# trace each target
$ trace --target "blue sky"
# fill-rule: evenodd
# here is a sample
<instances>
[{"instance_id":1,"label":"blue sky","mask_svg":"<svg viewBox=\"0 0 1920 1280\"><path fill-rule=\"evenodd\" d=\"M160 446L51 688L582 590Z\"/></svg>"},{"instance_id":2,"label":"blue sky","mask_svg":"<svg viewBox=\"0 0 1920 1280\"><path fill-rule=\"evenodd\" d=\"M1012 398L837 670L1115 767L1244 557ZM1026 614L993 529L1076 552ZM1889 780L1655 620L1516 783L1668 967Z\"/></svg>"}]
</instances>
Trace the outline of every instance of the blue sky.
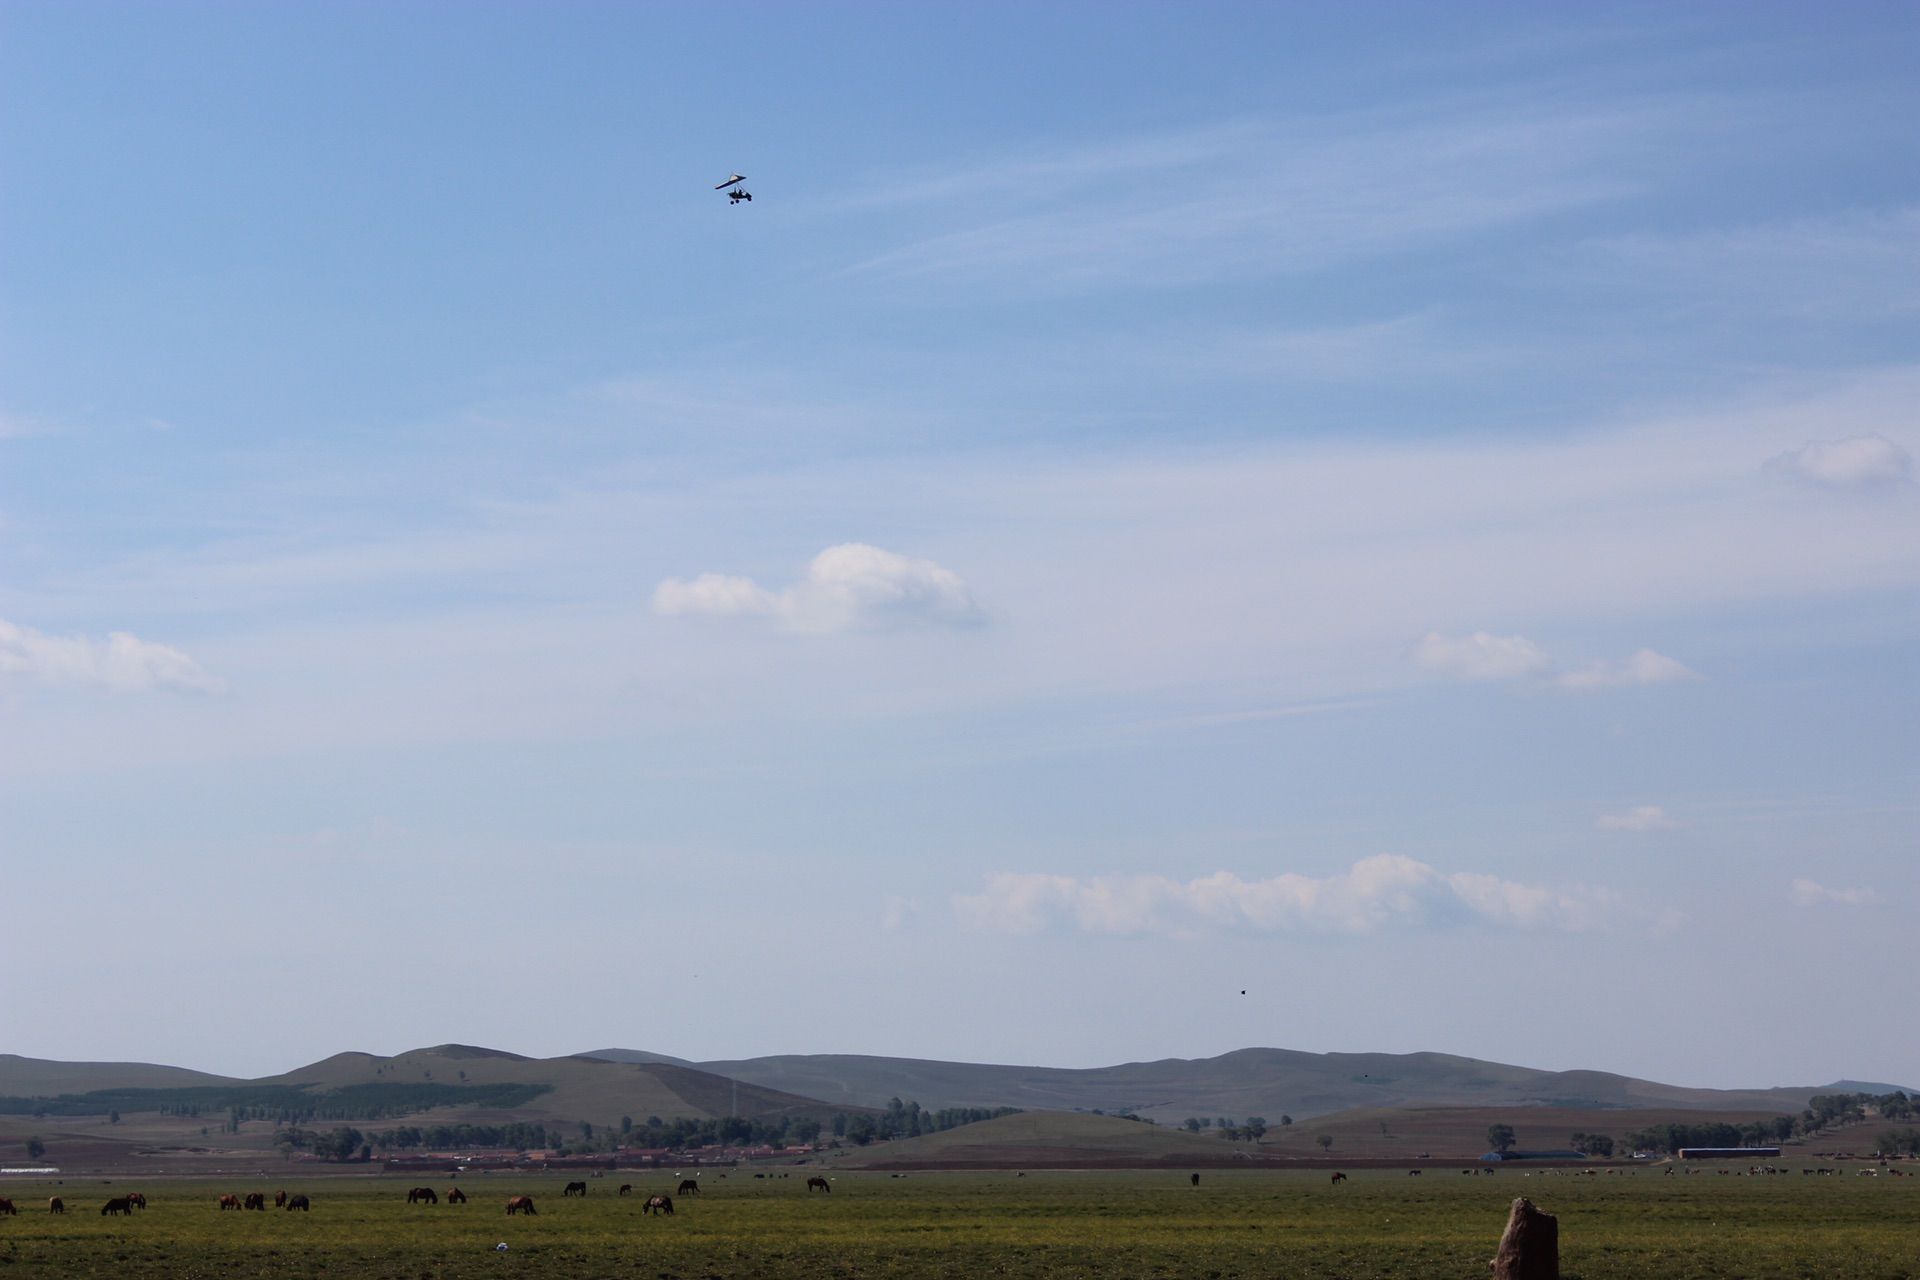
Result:
<instances>
[{"instance_id":1,"label":"blue sky","mask_svg":"<svg viewBox=\"0 0 1920 1280\"><path fill-rule=\"evenodd\" d=\"M1913 971L1920 801L1919 172L1912 139L1920 24L1898 6L1657 6L103 5L0 5L0 843L11 926L0 933L8 1051L268 1073L335 1052L461 1040L538 1054L623 1044L699 1058L816 1050L1085 1065L1242 1047L1444 1052L1721 1086L1920 1077L1887 977ZM211 972L254 994L244 1014L203 994ZM737 169L756 199L732 208L712 186ZM100 985L133 977L142 998L107 1008Z\"/></svg>"}]
</instances>

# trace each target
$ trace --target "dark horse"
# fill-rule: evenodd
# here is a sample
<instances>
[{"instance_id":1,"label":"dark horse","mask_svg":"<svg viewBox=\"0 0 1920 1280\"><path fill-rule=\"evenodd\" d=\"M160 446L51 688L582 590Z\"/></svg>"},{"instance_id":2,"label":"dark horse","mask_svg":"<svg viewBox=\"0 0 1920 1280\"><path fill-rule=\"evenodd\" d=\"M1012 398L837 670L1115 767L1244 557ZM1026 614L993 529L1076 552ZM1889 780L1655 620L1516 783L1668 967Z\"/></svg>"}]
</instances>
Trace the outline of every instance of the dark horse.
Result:
<instances>
[{"instance_id":1,"label":"dark horse","mask_svg":"<svg viewBox=\"0 0 1920 1280\"><path fill-rule=\"evenodd\" d=\"M252 1192L245 1195L242 1206L244 1210L257 1210L264 1211L266 1204L266 1198L263 1192Z\"/></svg>"},{"instance_id":2,"label":"dark horse","mask_svg":"<svg viewBox=\"0 0 1920 1280\"><path fill-rule=\"evenodd\" d=\"M446 1199L449 1204L464 1203L467 1201L467 1197L463 1191L457 1187L452 1187L447 1194Z\"/></svg>"},{"instance_id":3,"label":"dark horse","mask_svg":"<svg viewBox=\"0 0 1920 1280\"><path fill-rule=\"evenodd\" d=\"M628 1195L632 1190L632 1184L621 1184L618 1190L618 1194L622 1196Z\"/></svg>"},{"instance_id":4,"label":"dark horse","mask_svg":"<svg viewBox=\"0 0 1920 1280\"><path fill-rule=\"evenodd\" d=\"M297 1209L303 1211L310 1211L310 1204L309 1197L304 1194L290 1196L283 1209L290 1211Z\"/></svg>"},{"instance_id":5,"label":"dark horse","mask_svg":"<svg viewBox=\"0 0 1920 1280\"><path fill-rule=\"evenodd\" d=\"M697 1181L690 1179L681 1180L675 1194L699 1194L699 1188Z\"/></svg>"},{"instance_id":6,"label":"dark horse","mask_svg":"<svg viewBox=\"0 0 1920 1280\"><path fill-rule=\"evenodd\" d=\"M531 1196L519 1195L509 1198L506 1207L506 1211L509 1216L522 1212L537 1216L537 1211Z\"/></svg>"},{"instance_id":7,"label":"dark horse","mask_svg":"<svg viewBox=\"0 0 1920 1280\"><path fill-rule=\"evenodd\" d=\"M1347 1175L1343 1172L1334 1172L1331 1177L1331 1184L1337 1184L1347 1180Z\"/></svg>"},{"instance_id":8,"label":"dark horse","mask_svg":"<svg viewBox=\"0 0 1920 1280\"><path fill-rule=\"evenodd\" d=\"M7 1198L0 1198L0 1215L17 1215L17 1209L12 1200Z\"/></svg>"},{"instance_id":9,"label":"dark horse","mask_svg":"<svg viewBox=\"0 0 1920 1280\"><path fill-rule=\"evenodd\" d=\"M587 1183L583 1181L574 1181L566 1184L563 1190L563 1197L569 1197L575 1195L585 1196L588 1190Z\"/></svg>"},{"instance_id":10,"label":"dark horse","mask_svg":"<svg viewBox=\"0 0 1920 1280\"><path fill-rule=\"evenodd\" d=\"M831 1187L827 1179L819 1176L813 1176L808 1178L806 1186L809 1192L816 1190L831 1193Z\"/></svg>"},{"instance_id":11,"label":"dark horse","mask_svg":"<svg viewBox=\"0 0 1920 1280\"><path fill-rule=\"evenodd\" d=\"M102 1216L117 1215L124 1213L130 1214L132 1210L127 1197L116 1197L108 1200L101 1209Z\"/></svg>"},{"instance_id":12,"label":"dark horse","mask_svg":"<svg viewBox=\"0 0 1920 1280\"><path fill-rule=\"evenodd\" d=\"M49 1212L55 1214L64 1214L65 1210L63 1201L61 1197L55 1196L50 1198L48 1204Z\"/></svg>"},{"instance_id":13,"label":"dark horse","mask_svg":"<svg viewBox=\"0 0 1920 1280\"><path fill-rule=\"evenodd\" d=\"M407 1192L407 1202L411 1204L422 1202L432 1205L438 1205L438 1196L434 1189L430 1187L421 1186L412 1188Z\"/></svg>"},{"instance_id":14,"label":"dark horse","mask_svg":"<svg viewBox=\"0 0 1920 1280\"><path fill-rule=\"evenodd\" d=\"M674 1211L671 1198L664 1194L656 1194L649 1197L643 1204L643 1213L652 1214L656 1211L671 1216Z\"/></svg>"}]
</instances>

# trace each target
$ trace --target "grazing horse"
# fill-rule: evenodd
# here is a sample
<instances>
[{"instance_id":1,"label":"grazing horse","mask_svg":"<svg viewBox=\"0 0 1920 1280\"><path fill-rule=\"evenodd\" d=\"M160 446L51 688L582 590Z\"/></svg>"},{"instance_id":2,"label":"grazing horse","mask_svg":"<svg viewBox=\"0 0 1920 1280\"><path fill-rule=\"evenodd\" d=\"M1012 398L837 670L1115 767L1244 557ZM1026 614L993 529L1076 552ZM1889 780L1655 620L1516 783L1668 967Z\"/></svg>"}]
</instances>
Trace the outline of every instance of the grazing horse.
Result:
<instances>
[{"instance_id":1,"label":"grazing horse","mask_svg":"<svg viewBox=\"0 0 1920 1280\"><path fill-rule=\"evenodd\" d=\"M563 1190L563 1197L569 1197L577 1194L584 1197L587 1193L588 1189L587 1183L583 1181L574 1181L566 1184Z\"/></svg>"},{"instance_id":2,"label":"grazing horse","mask_svg":"<svg viewBox=\"0 0 1920 1280\"><path fill-rule=\"evenodd\" d=\"M230 1194L222 1194L219 1198L219 1208L223 1211L230 1209L239 1210L243 1207L240 1197Z\"/></svg>"},{"instance_id":3,"label":"grazing horse","mask_svg":"<svg viewBox=\"0 0 1920 1280\"><path fill-rule=\"evenodd\" d=\"M304 1194L299 1194L290 1197L284 1207L288 1211L297 1209L303 1211L310 1211L310 1202L308 1196Z\"/></svg>"},{"instance_id":4,"label":"grazing horse","mask_svg":"<svg viewBox=\"0 0 1920 1280\"><path fill-rule=\"evenodd\" d=\"M1408 1170L1408 1176L1421 1176L1423 1171L1418 1169Z\"/></svg>"},{"instance_id":5,"label":"grazing horse","mask_svg":"<svg viewBox=\"0 0 1920 1280\"><path fill-rule=\"evenodd\" d=\"M132 1207L144 1210L147 1206L147 1200L143 1193L134 1192L128 1194L127 1198Z\"/></svg>"},{"instance_id":6,"label":"grazing horse","mask_svg":"<svg viewBox=\"0 0 1920 1280\"><path fill-rule=\"evenodd\" d=\"M532 1197L524 1195L510 1197L506 1206L506 1213L510 1216L520 1212L538 1216Z\"/></svg>"},{"instance_id":7,"label":"grazing horse","mask_svg":"<svg viewBox=\"0 0 1920 1280\"><path fill-rule=\"evenodd\" d=\"M264 1210L266 1206L266 1198L264 1193L256 1192L244 1195L243 1210Z\"/></svg>"},{"instance_id":8,"label":"grazing horse","mask_svg":"<svg viewBox=\"0 0 1920 1280\"><path fill-rule=\"evenodd\" d=\"M101 1212L102 1216L117 1216L123 1213L131 1214L131 1206L127 1197L110 1198L103 1206Z\"/></svg>"},{"instance_id":9,"label":"grazing horse","mask_svg":"<svg viewBox=\"0 0 1920 1280\"><path fill-rule=\"evenodd\" d=\"M438 1205L438 1196L432 1187L412 1187L407 1194L407 1202L411 1204L423 1202L432 1205Z\"/></svg>"},{"instance_id":10,"label":"grazing horse","mask_svg":"<svg viewBox=\"0 0 1920 1280\"><path fill-rule=\"evenodd\" d=\"M630 1194L632 1190L632 1184L621 1184L618 1190L618 1194L622 1196Z\"/></svg>"},{"instance_id":11,"label":"grazing horse","mask_svg":"<svg viewBox=\"0 0 1920 1280\"><path fill-rule=\"evenodd\" d=\"M288 1193L283 1189L276 1191L275 1202L276 1207L280 1207L284 1208L288 1198Z\"/></svg>"},{"instance_id":12,"label":"grazing horse","mask_svg":"<svg viewBox=\"0 0 1920 1280\"><path fill-rule=\"evenodd\" d=\"M1197 1187L1200 1183L1200 1176L1197 1172L1190 1174L1190 1185Z\"/></svg>"},{"instance_id":13,"label":"grazing horse","mask_svg":"<svg viewBox=\"0 0 1920 1280\"><path fill-rule=\"evenodd\" d=\"M807 1190L811 1192L817 1190L830 1193L831 1187L827 1179L819 1176L812 1176L807 1179Z\"/></svg>"},{"instance_id":14,"label":"grazing horse","mask_svg":"<svg viewBox=\"0 0 1920 1280\"><path fill-rule=\"evenodd\" d=\"M49 1212L55 1214L64 1214L65 1210L63 1200L58 1196L54 1196L49 1198L48 1204Z\"/></svg>"},{"instance_id":15,"label":"grazing horse","mask_svg":"<svg viewBox=\"0 0 1920 1280\"><path fill-rule=\"evenodd\" d=\"M462 1204L467 1201L467 1197L463 1191L457 1187L449 1188L446 1199L449 1204Z\"/></svg>"},{"instance_id":16,"label":"grazing horse","mask_svg":"<svg viewBox=\"0 0 1920 1280\"><path fill-rule=\"evenodd\" d=\"M0 1198L0 1214L12 1216L17 1214L17 1209L11 1199L5 1198Z\"/></svg>"},{"instance_id":17,"label":"grazing horse","mask_svg":"<svg viewBox=\"0 0 1920 1280\"><path fill-rule=\"evenodd\" d=\"M698 1194L700 1189L698 1183L693 1179L685 1179L680 1182L675 1194Z\"/></svg>"},{"instance_id":18,"label":"grazing horse","mask_svg":"<svg viewBox=\"0 0 1920 1280\"><path fill-rule=\"evenodd\" d=\"M1348 1179L1344 1172L1334 1172L1331 1177L1331 1185L1336 1185Z\"/></svg>"},{"instance_id":19,"label":"grazing horse","mask_svg":"<svg viewBox=\"0 0 1920 1280\"><path fill-rule=\"evenodd\" d=\"M653 1194L643 1204L643 1213L650 1214L657 1212L670 1216L674 1213L673 1203L670 1197L664 1194Z\"/></svg>"}]
</instances>

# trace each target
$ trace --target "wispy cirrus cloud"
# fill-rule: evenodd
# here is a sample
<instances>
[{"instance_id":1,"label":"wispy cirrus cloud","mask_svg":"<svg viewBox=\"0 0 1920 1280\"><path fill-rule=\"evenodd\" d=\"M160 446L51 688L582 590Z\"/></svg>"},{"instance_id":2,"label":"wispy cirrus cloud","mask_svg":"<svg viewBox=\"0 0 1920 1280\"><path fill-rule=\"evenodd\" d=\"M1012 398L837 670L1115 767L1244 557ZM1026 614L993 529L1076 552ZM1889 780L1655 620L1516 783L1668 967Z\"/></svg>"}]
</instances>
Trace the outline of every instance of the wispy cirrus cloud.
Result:
<instances>
[{"instance_id":1,"label":"wispy cirrus cloud","mask_svg":"<svg viewBox=\"0 0 1920 1280\"><path fill-rule=\"evenodd\" d=\"M167 689L197 693L223 692L224 682L208 674L182 650L115 631L102 640L81 636L56 636L0 620L0 686L12 679L46 686L128 692Z\"/></svg>"},{"instance_id":2,"label":"wispy cirrus cloud","mask_svg":"<svg viewBox=\"0 0 1920 1280\"><path fill-rule=\"evenodd\" d=\"M989 875L983 892L953 898L956 914L968 926L1013 933L1033 933L1058 927L1099 934L1191 936L1227 930L1372 934L1389 928L1471 924L1516 929L1586 929L1596 926L1623 905L1612 891L1584 887L1559 889L1470 872L1449 872L1401 855L1378 855L1357 861L1345 872L1323 878L1291 873L1250 882L1227 870L1184 882L1158 875L1084 876L1002 872Z\"/></svg>"},{"instance_id":3,"label":"wispy cirrus cloud","mask_svg":"<svg viewBox=\"0 0 1920 1280\"><path fill-rule=\"evenodd\" d=\"M1602 814L1595 821L1596 828L1604 831L1645 832L1671 830L1680 825L1660 805L1642 805L1618 813Z\"/></svg>"},{"instance_id":4,"label":"wispy cirrus cloud","mask_svg":"<svg viewBox=\"0 0 1920 1280\"><path fill-rule=\"evenodd\" d=\"M1025 153L969 170L904 181L862 199L876 206L931 206L962 227L932 234L869 259L858 270L895 277L992 276L1039 290L1167 283L1310 270L1499 228L1631 194L1641 183L1630 171L1626 142L1656 109L1654 105L1535 112L1524 122L1483 102L1432 104L1424 111L1233 121L1204 128Z\"/></svg>"},{"instance_id":5,"label":"wispy cirrus cloud","mask_svg":"<svg viewBox=\"0 0 1920 1280\"><path fill-rule=\"evenodd\" d=\"M828 632L907 625L969 626L983 622L986 616L959 575L928 560L911 558L860 542L831 546L814 557L801 581L778 591L765 588L747 578L710 573L688 580L668 578L655 587L652 609L662 616L763 617L795 631Z\"/></svg>"},{"instance_id":6,"label":"wispy cirrus cloud","mask_svg":"<svg viewBox=\"0 0 1920 1280\"><path fill-rule=\"evenodd\" d=\"M1851 907L1863 907L1878 904L1879 896L1876 890L1863 887L1837 888L1825 886L1808 878L1795 878L1790 885L1790 899L1796 906L1809 907L1832 905Z\"/></svg>"}]
</instances>

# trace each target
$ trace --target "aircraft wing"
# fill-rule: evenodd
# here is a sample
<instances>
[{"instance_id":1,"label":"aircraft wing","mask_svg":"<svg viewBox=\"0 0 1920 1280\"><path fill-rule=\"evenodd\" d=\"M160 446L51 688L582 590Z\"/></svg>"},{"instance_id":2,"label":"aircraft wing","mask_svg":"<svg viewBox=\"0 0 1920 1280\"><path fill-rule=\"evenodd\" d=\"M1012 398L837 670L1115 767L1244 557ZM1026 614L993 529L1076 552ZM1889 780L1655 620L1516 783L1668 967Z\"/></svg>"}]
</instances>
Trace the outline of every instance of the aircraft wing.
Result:
<instances>
[{"instance_id":1,"label":"aircraft wing","mask_svg":"<svg viewBox=\"0 0 1920 1280\"><path fill-rule=\"evenodd\" d=\"M745 175L734 173L725 181L714 188L716 190L721 190L745 180Z\"/></svg>"}]
</instances>

